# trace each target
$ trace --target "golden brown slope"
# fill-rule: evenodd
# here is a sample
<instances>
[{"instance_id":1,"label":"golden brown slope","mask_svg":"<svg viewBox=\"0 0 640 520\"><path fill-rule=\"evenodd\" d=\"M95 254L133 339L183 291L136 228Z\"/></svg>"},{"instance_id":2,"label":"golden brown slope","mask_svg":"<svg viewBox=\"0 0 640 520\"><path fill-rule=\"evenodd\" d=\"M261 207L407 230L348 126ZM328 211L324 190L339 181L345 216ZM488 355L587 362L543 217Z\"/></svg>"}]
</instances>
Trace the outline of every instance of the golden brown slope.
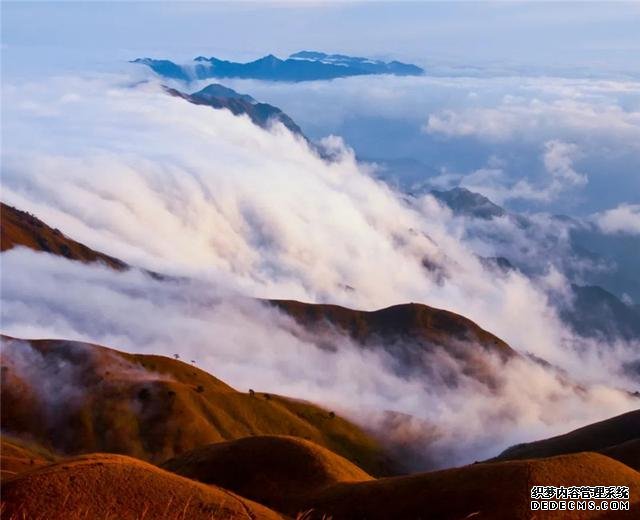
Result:
<instances>
[{"instance_id":1,"label":"golden brown slope","mask_svg":"<svg viewBox=\"0 0 640 520\"><path fill-rule=\"evenodd\" d=\"M291 435L311 440L336 452L376 475L389 474L394 469L378 443L352 423L315 405L274 395L241 393L200 369L182 362L164 357L127 354L115 350L79 342L52 340L25 341L2 337L2 429L36 440L47 448L69 454L105 451L130 455L146 460L161 462L198 446L255 435Z\"/></svg>"},{"instance_id":2,"label":"golden brown slope","mask_svg":"<svg viewBox=\"0 0 640 520\"><path fill-rule=\"evenodd\" d=\"M572 486L620 485L630 487L631 509L626 512L615 512L613 519L637 518L640 502L640 473L617 461L596 453L582 453L545 459L486 463L423 474L382 479L367 482L338 484L325 490L307 503L305 507L314 509L313 519L327 515L334 520L350 520L354 519L385 520L390 518L456 520L468 518L476 520L528 520L533 518L570 519L607 518L600 511L546 512L540 516L535 516L530 509L530 488L535 485Z\"/></svg>"},{"instance_id":3,"label":"golden brown slope","mask_svg":"<svg viewBox=\"0 0 640 520\"><path fill-rule=\"evenodd\" d=\"M219 486L278 510L293 514L301 510L311 495L339 482L354 482L372 480L371 476L344 458L314 443L293 437L283 436L259 436L201 447L167 461L162 467L186 477Z\"/></svg>"},{"instance_id":4,"label":"golden brown slope","mask_svg":"<svg viewBox=\"0 0 640 520\"><path fill-rule=\"evenodd\" d=\"M506 343L465 317L446 310L438 309L420 303L401 304L374 311L365 311L355 310L336 305L322 304L312 304L291 300L268 300L274 305L284 311L306 328L313 330L324 327L328 324L349 335L359 343L365 344L379 339L388 340L410 339L419 343L427 343L447 346L456 342L469 342L504 356L509 356L515 353Z\"/></svg>"},{"instance_id":5,"label":"golden brown slope","mask_svg":"<svg viewBox=\"0 0 640 520\"><path fill-rule=\"evenodd\" d=\"M362 347L386 351L393 359L392 368L402 375L428 379L435 377L444 378L452 385L456 385L463 374L474 378L492 388L500 384L500 375L496 370L495 358L504 361L518 355L506 343L468 319L452 312L417 303L401 304L373 311L361 311L330 304L312 304L289 300L272 300L268 302L295 319L306 331L331 345L332 335L339 334L337 342L342 342L345 334ZM456 361L452 370L443 370L442 353Z\"/></svg>"},{"instance_id":6,"label":"golden brown slope","mask_svg":"<svg viewBox=\"0 0 640 520\"><path fill-rule=\"evenodd\" d=\"M54 462L57 458L51 453L32 443L28 443L19 439L10 437L3 434L0 438L0 480L5 480L23 472L29 470Z\"/></svg>"},{"instance_id":7,"label":"golden brown slope","mask_svg":"<svg viewBox=\"0 0 640 520\"><path fill-rule=\"evenodd\" d=\"M101 262L115 269L120 270L127 268L127 264L115 258L96 251L64 235L57 229L52 228L31 214L17 209L4 203L0 202L0 251L5 251L18 246L27 247L36 251L40 251L63 256L67 258L84 262Z\"/></svg>"},{"instance_id":8,"label":"golden brown slope","mask_svg":"<svg viewBox=\"0 0 640 520\"><path fill-rule=\"evenodd\" d=\"M640 410L635 410L609 419L588 425L565 434L542 440L517 445L510 447L493 460L509 460L531 458L536 458L587 451L597 451L619 460L629 465L635 469L640 471Z\"/></svg>"},{"instance_id":9,"label":"golden brown slope","mask_svg":"<svg viewBox=\"0 0 640 520\"><path fill-rule=\"evenodd\" d=\"M279 514L223 489L198 483L163 470L144 462L125 456L101 454L94 454L65 461L28 472L8 480L2 485L2 517L8 520L50 520L101 519L138 520L143 518L162 520L232 520L236 519L263 520L274 520L282 518Z\"/></svg>"}]
</instances>

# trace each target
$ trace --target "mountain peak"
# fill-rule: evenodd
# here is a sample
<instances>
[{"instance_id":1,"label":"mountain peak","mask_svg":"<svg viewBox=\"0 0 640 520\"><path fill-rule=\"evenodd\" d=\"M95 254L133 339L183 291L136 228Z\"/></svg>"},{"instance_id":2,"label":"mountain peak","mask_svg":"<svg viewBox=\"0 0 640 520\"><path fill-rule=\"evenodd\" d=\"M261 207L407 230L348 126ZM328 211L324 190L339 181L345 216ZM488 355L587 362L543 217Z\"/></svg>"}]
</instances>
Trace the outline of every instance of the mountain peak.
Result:
<instances>
[{"instance_id":1,"label":"mountain peak","mask_svg":"<svg viewBox=\"0 0 640 520\"><path fill-rule=\"evenodd\" d=\"M218 83L212 83L192 95L204 98L207 97L212 97L230 99L241 99L251 103L256 103L255 99L249 95L245 94L241 94L234 90Z\"/></svg>"},{"instance_id":2,"label":"mountain peak","mask_svg":"<svg viewBox=\"0 0 640 520\"><path fill-rule=\"evenodd\" d=\"M252 62L245 64L248 66L256 66L264 67L275 68L285 62L272 54L269 54Z\"/></svg>"},{"instance_id":3,"label":"mountain peak","mask_svg":"<svg viewBox=\"0 0 640 520\"><path fill-rule=\"evenodd\" d=\"M387 74L404 76L424 74L424 70L417 66L396 61L387 62L360 57L353 57L341 54L331 54L315 51L300 51L283 60L272 54L267 55L256 60L244 63L233 62L211 57L198 56L192 61L197 65L179 65L167 60L158 60L146 58L136 59L131 62L148 66L161 76L189 81L196 79L221 78L234 78L257 79L272 81L295 81L325 80L360 75Z\"/></svg>"},{"instance_id":4,"label":"mountain peak","mask_svg":"<svg viewBox=\"0 0 640 520\"><path fill-rule=\"evenodd\" d=\"M486 197L478 193L469 190L463 187L457 187L444 191L433 190L429 193L447 206L455 213L485 219L504 216L506 213L504 209L494 203Z\"/></svg>"},{"instance_id":5,"label":"mountain peak","mask_svg":"<svg viewBox=\"0 0 640 520\"><path fill-rule=\"evenodd\" d=\"M277 107L269 104L257 102L254 98L249 95L240 93L219 83L214 83L192 94L188 94L172 88L165 87L166 91L171 95L178 97L197 105L205 105L217 109L227 109L235 115L247 115L253 123L263 128L268 128L275 121L281 123L293 133L307 139L300 128L290 117Z\"/></svg>"}]
</instances>

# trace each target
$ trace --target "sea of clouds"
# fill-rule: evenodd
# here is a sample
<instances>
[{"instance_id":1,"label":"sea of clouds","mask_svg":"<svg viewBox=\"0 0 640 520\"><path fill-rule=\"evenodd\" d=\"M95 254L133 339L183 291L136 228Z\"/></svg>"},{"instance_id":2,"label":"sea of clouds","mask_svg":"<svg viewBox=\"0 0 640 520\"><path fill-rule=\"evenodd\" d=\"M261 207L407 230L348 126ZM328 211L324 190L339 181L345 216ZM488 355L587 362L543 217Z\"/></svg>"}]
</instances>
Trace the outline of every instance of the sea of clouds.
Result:
<instances>
[{"instance_id":1,"label":"sea of clouds","mask_svg":"<svg viewBox=\"0 0 640 520\"><path fill-rule=\"evenodd\" d=\"M224 82L241 92L249 92L257 99L279 106L314 137L333 132L344 137L361 158L392 163L383 174L407 186L425 184L441 188L460 184L485 195L498 203L509 203L519 208L585 215L610 209L619 205L640 203L640 83L635 79L548 76L528 76L513 72L497 75L481 71L477 77L434 76L429 69L423 77L382 76L287 84L249 80L230 80ZM399 173L397 163L401 161L416 161L410 171ZM204 86L204 81L189 86L193 91Z\"/></svg>"},{"instance_id":2,"label":"sea of clouds","mask_svg":"<svg viewBox=\"0 0 640 520\"><path fill-rule=\"evenodd\" d=\"M467 462L489 456L515 442L539 438L637 407L637 401L624 391L635 387L621 372L621 365L632 358L632 346L612 340L608 346L575 337L558 317L549 295L567 293L568 282L560 271L543 269L537 277L488 269L464 240L465 228L429 195L410 202L371 175L370 167L357 163L353 151L334 136L324 142L335 150L335 161L324 161L303 141L276 124L269 132L253 125L248 119L167 96L156 81L132 81L129 76L107 75L84 77L58 77L3 88L3 201L32 213L82 243L140 267L180 278L156 281L137 271L122 273L21 250L2 254L2 332L19 337L57 337L95 342L134 352L179 353L236 387L264 389L333 406L371 428L380 427L384 410L398 411L430 426L416 429L415 445L438 447L425 455L424 467ZM374 309L402 302L420 302L461 313L508 342L515 350L542 358L558 367L558 372L522 358L496 367L502 379L497 392L470 378L453 387L397 374L384 351L363 351L345 338L337 350L323 349L288 318L254 301L253 297L288 298ZM547 147L548 168L574 183L581 176L569 158L577 151L562 140ZM433 359L445 367L454 360ZM398 436L408 435L403 421Z\"/></svg>"}]
</instances>

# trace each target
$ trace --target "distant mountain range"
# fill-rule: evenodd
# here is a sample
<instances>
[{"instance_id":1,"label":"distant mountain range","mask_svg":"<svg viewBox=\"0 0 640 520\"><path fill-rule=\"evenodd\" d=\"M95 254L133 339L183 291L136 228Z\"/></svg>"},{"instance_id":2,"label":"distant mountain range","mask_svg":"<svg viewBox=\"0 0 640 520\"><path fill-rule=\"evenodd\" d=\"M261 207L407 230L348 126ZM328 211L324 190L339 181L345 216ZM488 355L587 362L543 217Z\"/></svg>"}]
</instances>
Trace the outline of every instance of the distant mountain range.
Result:
<instances>
[{"instance_id":1,"label":"distant mountain range","mask_svg":"<svg viewBox=\"0 0 640 520\"><path fill-rule=\"evenodd\" d=\"M615 294L619 286L635 296L634 282L637 278L623 263L621 259L637 257L638 253L633 253L629 237L613 237L605 235L590 223L576 220L560 215L549 217L560 226L568 226L568 238L569 250L564 252L581 265L609 265L611 269L596 268L593 274L583 269L575 273L569 268L562 269L568 277L576 280L571 284L572 302L559 302L559 312L562 319L572 326L575 332L584 337L620 337L626 340L640 340L640 305L626 303L621 296ZM554 231L545 233L537 221L529 216L509 212L482 195L461 187L443 191L434 190L429 193L458 215L484 222L480 229L484 240L497 245L505 238L499 234L499 224L493 227L492 219L503 217L509 219L512 225L531 240L528 247L540 247L538 254L560 248L558 234ZM504 269L517 269L530 277L535 274L526 258L513 258L506 247L499 257L482 259L488 264L493 263ZM616 247L622 251L613 257ZM537 256L531 252L532 259Z\"/></svg>"},{"instance_id":2,"label":"distant mountain range","mask_svg":"<svg viewBox=\"0 0 640 520\"><path fill-rule=\"evenodd\" d=\"M239 93L218 83L214 83L195 93L188 94L172 88L165 87L167 92L174 96L180 97L194 104L209 106L216 109L228 109L235 115L246 114L253 123L263 128L267 128L274 121L280 122L293 133L306 139L300 127L284 112L275 106L257 101L249 95Z\"/></svg>"},{"instance_id":3,"label":"distant mountain range","mask_svg":"<svg viewBox=\"0 0 640 520\"><path fill-rule=\"evenodd\" d=\"M387 62L359 57L354 57L338 54L329 54L313 51L300 51L283 60L271 54L251 62L241 63L201 56L194 59L193 63L182 65L163 59L139 58L132 61L149 67L161 77L186 81L214 78L237 78L295 82L317 80L327 80L352 76L379 74L390 74L400 76L409 76L422 75L425 71L416 65L403 63L396 61Z\"/></svg>"}]
</instances>

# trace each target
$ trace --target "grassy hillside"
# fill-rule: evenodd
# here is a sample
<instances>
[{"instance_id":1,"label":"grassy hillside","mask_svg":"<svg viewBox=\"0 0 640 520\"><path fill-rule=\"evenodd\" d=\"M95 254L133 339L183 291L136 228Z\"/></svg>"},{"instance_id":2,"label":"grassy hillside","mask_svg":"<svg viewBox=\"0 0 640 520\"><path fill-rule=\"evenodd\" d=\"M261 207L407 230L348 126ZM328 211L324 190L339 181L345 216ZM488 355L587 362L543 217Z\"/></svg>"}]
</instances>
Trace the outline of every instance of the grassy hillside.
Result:
<instances>
[{"instance_id":1,"label":"grassy hillside","mask_svg":"<svg viewBox=\"0 0 640 520\"><path fill-rule=\"evenodd\" d=\"M289 435L311 440L345 457L374 475L392 474L393 466L378 443L353 423L313 404L270 394L239 392L207 373L187 363L165 357L127 354L108 348L77 342L53 340L24 341L3 337L1 410L3 430L35 440L46 448L65 454L100 452L120 453L159 463L199 446L256 435Z\"/></svg>"},{"instance_id":2,"label":"grassy hillside","mask_svg":"<svg viewBox=\"0 0 640 520\"><path fill-rule=\"evenodd\" d=\"M425 343L452 347L456 342L469 342L505 357L516 354L506 343L463 316L447 311L416 303L395 305L387 308L374 311L365 311L355 310L336 305L322 304L310 304L292 300L269 300L271 304L279 308L294 318L302 325L311 330L323 328L328 324L349 335L358 343L366 344L382 340L386 342L394 340L412 340L418 343Z\"/></svg>"},{"instance_id":3,"label":"grassy hillside","mask_svg":"<svg viewBox=\"0 0 640 520\"><path fill-rule=\"evenodd\" d=\"M0 436L0 480L4 481L26 471L54 462L58 459L55 455L32 442L31 443L24 440L5 435Z\"/></svg>"},{"instance_id":4,"label":"grassy hillside","mask_svg":"<svg viewBox=\"0 0 640 520\"><path fill-rule=\"evenodd\" d=\"M94 454L61 462L25 473L4 483L2 491L2 518L9 520L83 520L87 519L98 520L116 519L121 520L182 520L186 519L195 520L278 520L282 516L262 506L217 487L198 483L160 469L147 463L129 457L103 454Z\"/></svg>"},{"instance_id":5,"label":"grassy hillside","mask_svg":"<svg viewBox=\"0 0 640 520\"><path fill-rule=\"evenodd\" d=\"M376 480L368 482L341 484L329 488L306 504L314 509L317 520L326 515L335 520L362 518L369 520L386 520L390 518L454 520L464 519L529 520L535 516L530 509L530 488L536 485L573 486L610 484L629 486L631 499L630 511L614 513L613 519L637 518L640 505L640 473L619 462L596 453L581 453L545 459L484 463L430 473ZM546 512L539 518L552 519L588 519L609 518L600 511Z\"/></svg>"},{"instance_id":6,"label":"grassy hillside","mask_svg":"<svg viewBox=\"0 0 640 520\"><path fill-rule=\"evenodd\" d=\"M126 264L120 260L93 250L82 244L66 236L59 230L49 226L35 216L0 202L0 250L5 251L17 246L27 247L36 251L40 251L63 256L67 258L84 262L101 262L115 269L121 270L127 268Z\"/></svg>"},{"instance_id":7,"label":"grassy hillside","mask_svg":"<svg viewBox=\"0 0 640 520\"><path fill-rule=\"evenodd\" d=\"M305 503L315 494L337 483L367 481L372 480L371 476L344 458L314 443L293 437L281 436L259 436L201 447L166 462L163 467L188 478L230 489L241 495L278 510L293 512L304 508Z\"/></svg>"},{"instance_id":8,"label":"grassy hillside","mask_svg":"<svg viewBox=\"0 0 640 520\"><path fill-rule=\"evenodd\" d=\"M510 447L493 460L507 460L537 458L587 451L597 451L621 461L637 470L640 470L640 410L635 410L603 421L588 425L565 434L542 440L517 445Z\"/></svg>"}]
</instances>

